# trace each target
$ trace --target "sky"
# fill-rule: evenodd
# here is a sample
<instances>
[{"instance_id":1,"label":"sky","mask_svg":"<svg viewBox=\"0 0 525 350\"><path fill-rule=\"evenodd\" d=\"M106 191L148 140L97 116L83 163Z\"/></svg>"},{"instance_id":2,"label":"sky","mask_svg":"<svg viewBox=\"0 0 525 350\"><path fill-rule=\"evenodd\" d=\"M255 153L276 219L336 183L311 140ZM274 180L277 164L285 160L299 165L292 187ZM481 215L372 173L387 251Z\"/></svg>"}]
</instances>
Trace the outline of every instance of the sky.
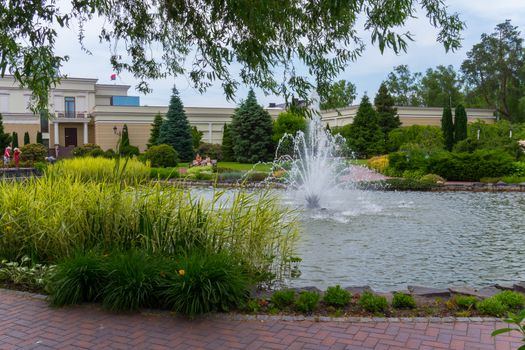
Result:
<instances>
[{"instance_id":1,"label":"sky","mask_svg":"<svg viewBox=\"0 0 525 350\"><path fill-rule=\"evenodd\" d=\"M415 42L410 42L407 53L396 55L391 52L380 53L378 47L371 44L368 39L370 34L361 29L359 33L368 43L364 54L339 75L338 80L344 79L355 84L358 92L357 103L365 93L373 97L380 85L396 65L407 64L412 72L423 72L427 69L439 65L453 65L457 70L473 45L479 42L482 33L492 33L495 26L507 19L511 20L513 25L518 27L525 39L525 0L445 0L451 12L458 12L467 27L462 33L462 48L454 52L447 53L441 44L436 41L438 31L432 27L424 16L409 21L406 28L414 35ZM99 44L97 36L101 23L96 21L86 26L86 47L92 52L91 56L81 50L76 38L78 33L75 28L59 31L60 38L56 44L57 54L70 56L70 60L64 64L61 72L71 77L98 78L100 83L112 84L110 77L113 72L108 59L115 48L109 47L107 43ZM142 105L168 105L172 87L176 85L185 106L208 106L218 107L233 106L247 95L248 86L241 86L236 97L236 102L227 101L219 84L212 86L203 95L193 89L185 77L173 77L149 82L153 91L146 95L134 90L138 81L124 71L117 79L116 84L132 85L128 94L140 96ZM281 103L285 101L280 96L265 96L260 90L255 90L260 105L268 106L270 102Z\"/></svg>"}]
</instances>

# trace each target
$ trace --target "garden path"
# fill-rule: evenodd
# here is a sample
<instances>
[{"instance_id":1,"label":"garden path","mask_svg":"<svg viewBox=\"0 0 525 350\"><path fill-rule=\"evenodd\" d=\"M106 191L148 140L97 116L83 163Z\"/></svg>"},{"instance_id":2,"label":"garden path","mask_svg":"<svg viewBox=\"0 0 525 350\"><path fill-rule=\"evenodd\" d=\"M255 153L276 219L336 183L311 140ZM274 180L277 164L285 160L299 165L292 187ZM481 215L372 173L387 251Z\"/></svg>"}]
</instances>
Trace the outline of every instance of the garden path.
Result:
<instances>
[{"instance_id":1,"label":"garden path","mask_svg":"<svg viewBox=\"0 0 525 350\"><path fill-rule=\"evenodd\" d=\"M187 320L174 317L168 313L112 314L101 310L98 306L88 305L63 308L50 308L42 296L0 289L0 349L210 349L466 349L486 349L509 350L518 348L519 336L502 335L495 339L489 335L492 330L503 325L492 322L395 322L383 321L366 323L290 321L237 321L218 319Z\"/></svg>"}]
</instances>

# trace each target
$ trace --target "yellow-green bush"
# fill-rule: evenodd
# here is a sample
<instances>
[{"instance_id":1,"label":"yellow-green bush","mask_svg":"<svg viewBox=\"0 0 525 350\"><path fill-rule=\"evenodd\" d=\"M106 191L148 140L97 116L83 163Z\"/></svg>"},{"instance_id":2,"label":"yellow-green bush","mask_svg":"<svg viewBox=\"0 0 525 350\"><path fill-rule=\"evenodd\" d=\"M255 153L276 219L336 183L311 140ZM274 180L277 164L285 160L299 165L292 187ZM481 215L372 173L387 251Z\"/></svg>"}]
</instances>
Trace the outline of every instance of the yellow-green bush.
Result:
<instances>
[{"instance_id":1,"label":"yellow-green bush","mask_svg":"<svg viewBox=\"0 0 525 350\"><path fill-rule=\"evenodd\" d=\"M58 177L70 177L77 178L83 181L110 182L124 182L132 184L140 183L144 182L150 178L150 168L148 164L145 164L135 159L112 159L88 157L75 158L63 160L47 168L47 176Z\"/></svg>"},{"instance_id":2,"label":"yellow-green bush","mask_svg":"<svg viewBox=\"0 0 525 350\"><path fill-rule=\"evenodd\" d=\"M380 173L384 173L387 168L388 168L389 164L389 160L388 155L384 155L382 156L378 156L370 158L367 162L368 167Z\"/></svg>"}]
</instances>

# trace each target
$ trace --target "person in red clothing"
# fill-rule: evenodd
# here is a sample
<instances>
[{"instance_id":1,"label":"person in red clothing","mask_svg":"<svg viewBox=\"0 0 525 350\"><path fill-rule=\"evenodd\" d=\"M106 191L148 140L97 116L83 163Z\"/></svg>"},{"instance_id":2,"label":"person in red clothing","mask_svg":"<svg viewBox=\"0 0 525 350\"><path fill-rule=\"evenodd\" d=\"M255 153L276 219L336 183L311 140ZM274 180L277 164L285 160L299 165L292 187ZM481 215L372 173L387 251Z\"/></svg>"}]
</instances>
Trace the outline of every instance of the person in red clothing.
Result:
<instances>
[{"instance_id":1,"label":"person in red clothing","mask_svg":"<svg viewBox=\"0 0 525 350\"><path fill-rule=\"evenodd\" d=\"M13 153L13 157L15 164L15 165L18 170L19 166L20 156L21 152L19 148L15 148Z\"/></svg>"},{"instance_id":2,"label":"person in red clothing","mask_svg":"<svg viewBox=\"0 0 525 350\"><path fill-rule=\"evenodd\" d=\"M11 155L11 147L9 146L7 146L4 151L3 158L3 162L4 168L7 168L9 165L9 163Z\"/></svg>"}]
</instances>

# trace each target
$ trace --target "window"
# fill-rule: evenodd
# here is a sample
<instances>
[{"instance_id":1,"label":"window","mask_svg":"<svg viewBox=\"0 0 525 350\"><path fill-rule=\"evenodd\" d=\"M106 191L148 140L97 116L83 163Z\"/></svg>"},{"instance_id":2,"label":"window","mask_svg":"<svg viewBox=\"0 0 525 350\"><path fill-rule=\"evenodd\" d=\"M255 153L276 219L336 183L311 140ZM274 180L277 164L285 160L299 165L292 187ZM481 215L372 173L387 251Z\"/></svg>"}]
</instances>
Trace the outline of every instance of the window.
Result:
<instances>
[{"instance_id":1,"label":"window","mask_svg":"<svg viewBox=\"0 0 525 350\"><path fill-rule=\"evenodd\" d=\"M75 112L76 114L75 107L75 97L64 97L65 107L65 117L68 118L74 118L76 117Z\"/></svg>"},{"instance_id":2,"label":"window","mask_svg":"<svg viewBox=\"0 0 525 350\"><path fill-rule=\"evenodd\" d=\"M9 94L7 93L0 93L0 112L9 112Z\"/></svg>"},{"instance_id":3,"label":"window","mask_svg":"<svg viewBox=\"0 0 525 350\"><path fill-rule=\"evenodd\" d=\"M49 121L47 112L41 111L40 114L40 124L41 132L44 133L48 133L49 131Z\"/></svg>"}]
</instances>

